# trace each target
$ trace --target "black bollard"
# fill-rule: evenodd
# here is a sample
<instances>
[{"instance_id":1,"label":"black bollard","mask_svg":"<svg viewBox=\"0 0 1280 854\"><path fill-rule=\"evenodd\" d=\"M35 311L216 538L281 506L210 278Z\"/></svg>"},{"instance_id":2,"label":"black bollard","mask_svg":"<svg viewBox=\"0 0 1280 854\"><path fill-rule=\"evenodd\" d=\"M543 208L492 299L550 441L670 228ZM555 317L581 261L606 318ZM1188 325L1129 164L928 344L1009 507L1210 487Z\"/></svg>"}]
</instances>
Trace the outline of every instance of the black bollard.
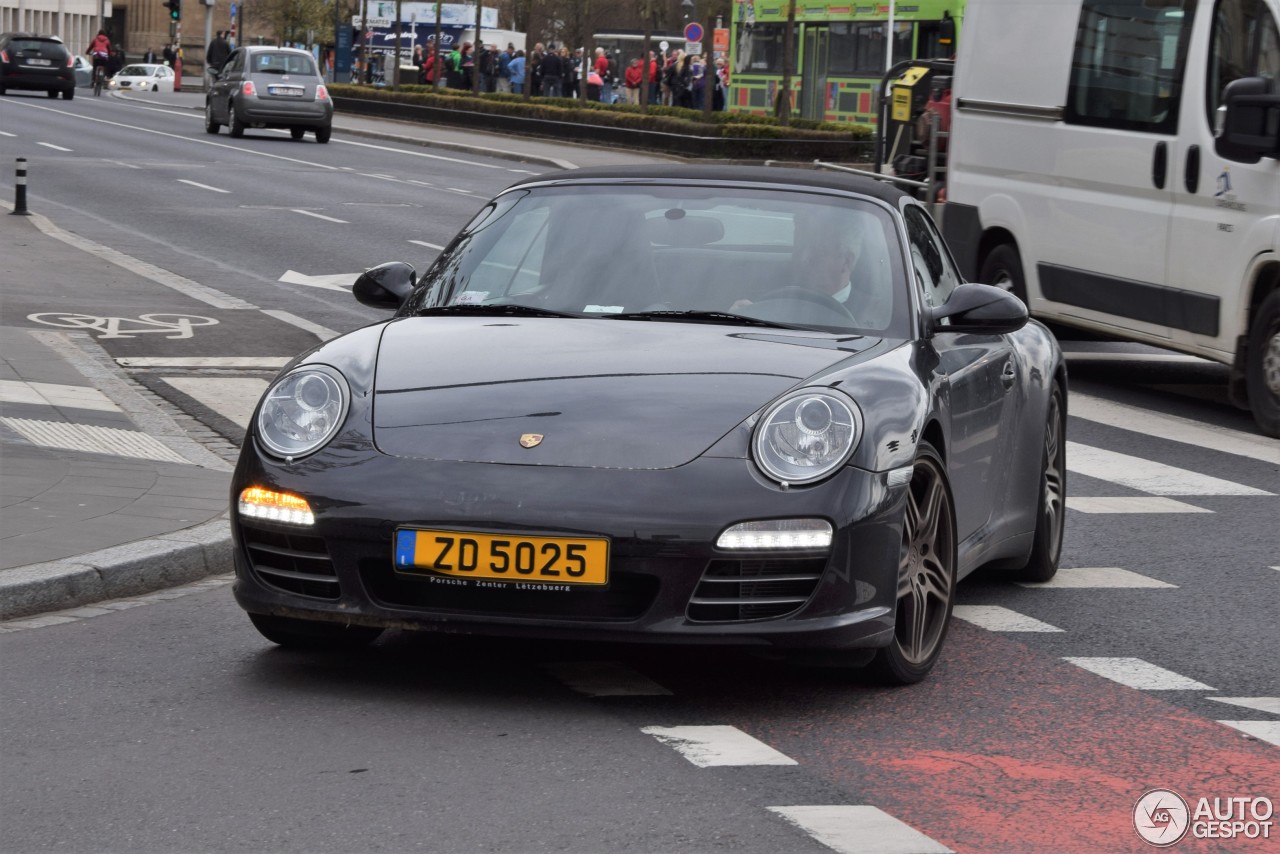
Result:
<instances>
[{"instance_id":1,"label":"black bollard","mask_svg":"<svg viewBox=\"0 0 1280 854\"><path fill-rule=\"evenodd\" d=\"M16 215L29 215L26 199L27 168L26 163L26 158L21 157L17 158L15 189L15 206L11 214Z\"/></svg>"}]
</instances>

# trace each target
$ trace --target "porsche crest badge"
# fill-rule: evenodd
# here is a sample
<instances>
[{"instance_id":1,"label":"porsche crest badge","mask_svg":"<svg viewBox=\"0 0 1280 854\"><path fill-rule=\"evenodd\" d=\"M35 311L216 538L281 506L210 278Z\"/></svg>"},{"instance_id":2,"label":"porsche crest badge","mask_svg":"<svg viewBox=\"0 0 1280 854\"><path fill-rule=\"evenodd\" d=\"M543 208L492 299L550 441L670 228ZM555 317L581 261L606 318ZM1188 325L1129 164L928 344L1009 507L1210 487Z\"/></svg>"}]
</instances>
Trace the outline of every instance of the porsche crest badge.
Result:
<instances>
[{"instance_id":1,"label":"porsche crest badge","mask_svg":"<svg viewBox=\"0 0 1280 854\"><path fill-rule=\"evenodd\" d=\"M544 438L543 434L533 433L527 433L521 435L519 442L522 447L527 448L532 448L540 444Z\"/></svg>"}]
</instances>

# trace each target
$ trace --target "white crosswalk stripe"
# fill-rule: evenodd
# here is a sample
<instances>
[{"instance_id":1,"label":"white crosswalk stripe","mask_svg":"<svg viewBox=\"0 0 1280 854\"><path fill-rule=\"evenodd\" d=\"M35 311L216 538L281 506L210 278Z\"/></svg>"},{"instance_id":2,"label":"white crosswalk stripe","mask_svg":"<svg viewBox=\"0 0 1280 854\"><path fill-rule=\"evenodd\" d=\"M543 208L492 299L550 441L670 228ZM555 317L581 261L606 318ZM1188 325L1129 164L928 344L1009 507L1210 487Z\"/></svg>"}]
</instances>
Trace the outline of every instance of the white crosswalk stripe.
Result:
<instances>
[{"instance_id":1,"label":"white crosswalk stripe","mask_svg":"<svg viewBox=\"0 0 1280 854\"><path fill-rule=\"evenodd\" d=\"M981 605L955 605L952 612L955 617L978 626L989 631L1002 632L1034 632L1049 633L1062 632L1062 629L1001 606Z\"/></svg>"},{"instance_id":2,"label":"white crosswalk stripe","mask_svg":"<svg viewBox=\"0 0 1280 854\"><path fill-rule=\"evenodd\" d=\"M1210 697L1209 699L1222 703L1265 712L1276 715L1280 715L1280 697Z\"/></svg>"},{"instance_id":3,"label":"white crosswalk stripe","mask_svg":"<svg viewBox=\"0 0 1280 854\"><path fill-rule=\"evenodd\" d=\"M16 380L0 380L0 403L8 404L19 403L103 411L120 412L120 408L99 390L86 386L36 382L27 382Z\"/></svg>"},{"instance_id":4,"label":"white crosswalk stripe","mask_svg":"<svg viewBox=\"0 0 1280 854\"><path fill-rule=\"evenodd\" d=\"M1267 491L1137 457L1072 442L1067 442L1067 468L1074 473L1122 485L1140 491L1156 495L1177 496L1267 496L1274 494Z\"/></svg>"},{"instance_id":5,"label":"white crosswalk stripe","mask_svg":"<svg viewBox=\"0 0 1280 854\"><path fill-rule=\"evenodd\" d=\"M1138 690L1186 690L1213 691L1218 689L1165 669L1141 659L1129 657L1065 657L1066 661L1105 678Z\"/></svg>"},{"instance_id":6,"label":"white crosswalk stripe","mask_svg":"<svg viewBox=\"0 0 1280 854\"><path fill-rule=\"evenodd\" d=\"M1280 463L1280 443L1268 438L1220 427L1209 427L1191 420L1073 392L1070 397L1069 416L1128 430L1142 430L1166 440L1273 463ZM1177 357L1199 362L1195 357Z\"/></svg>"},{"instance_id":7,"label":"white crosswalk stripe","mask_svg":"<svg viewBox=\"0 0 1280 854\"><path fill-rule=\"evenodd\" d=\"M1176 589L1176 585L1171 584L1121 568L1109 567L1098 567L1094 568L1061 568L1050 581L1041 583L1031 582L1018 582L1019 586L1041 589L1092 589L1096 588L1133 589L1149 588L1154 589Z\"/></svg>"},{"instance_id":8,"label":"white crosswalk stripe","mask_svg":"<svg viewBox=\"0 0 1280 854\"><path fill-rule=\"evenodd\" d=\"M255 407L269 383L261 378L234 377L163 377L164 381L176 389L198 401L242 428L247 428Z\"/></svg>"},{"instance_id":9,"label":"white crosswalk stripe","mask_svg":"<svg viewBox=\"0 0 1280 854\"><path fill-rule=\"evenodd\" d=\"M761 765L796 765L797 762L735 727L723 725L704 726L644 727L642 731L671 746L693 764L702 767Z\"/></svg>"},{"instance_id":10,"label":"white crosswalk stripe","mask_svg":"<svg viewBox=\"0 0 1280 854\"><path fill-rule=\"evenodd\" d=\"M1248 735L1276 746L1280 746L1280 722L1274 721L1242 721L1220 720L1219 723L1238 730Z\"/></svg>"},{"instance_id":11,"label":"white crosswalk stripe","mask_svg":"<svg viewBox=\"0 0 1280 854\"><path fill-rule=\"evenodd\" d=\"M1090 514L1144 514L1167 513L1212 513L1212 511L1169 498L1154 496L1081 497L1068 497L1066 502L1068 509Z\"/></svg>"},{"instance_id":12,"label":"white crosswalk stripe","mask_svg":"<svg viewBox=\"0 0 1280 854\"><path fill-rule=\"evenodd\" d=\"M768 808L828 847L841 854L951 854L952 850L874 806L864 805L816 805L812 806L772 806Z\"/></svg>"}]
</instances>

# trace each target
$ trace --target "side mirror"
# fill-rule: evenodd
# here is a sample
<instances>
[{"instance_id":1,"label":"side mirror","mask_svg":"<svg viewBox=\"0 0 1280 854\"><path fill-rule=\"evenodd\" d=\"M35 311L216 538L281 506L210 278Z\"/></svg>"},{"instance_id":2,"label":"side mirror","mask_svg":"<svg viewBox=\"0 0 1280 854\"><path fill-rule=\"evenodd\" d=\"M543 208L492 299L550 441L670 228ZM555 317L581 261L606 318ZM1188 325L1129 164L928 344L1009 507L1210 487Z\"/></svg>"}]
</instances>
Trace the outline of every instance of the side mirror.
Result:
<instances>
[{"instance_id":1,"label":"side mirror","mask_svg":"<svg viewBox=\"0 0 1280 854\"><path fill-rule=\"evenodd\" d=\"M1270 92L1270 83L1262 77L1250 77L1236 80L1225 86L1222 102L1217 119L1220 129L1215 142L1215 150L1219 156L1236 161L1255 162L1261 156L1280 157L1280 93Z\"/></svg>"},{"instance_id":2,"label":"side mirror","mask_svg":"<svg viewBox=\"0 0 1280 854\"><path fill-rule=\"evenodd\" d=\"M1014 332L1026 325L1029 316L1027 308L1021 300L1010 292L994 286L978 284L963 284L955 288L945 304L931 310L934 334L949 333L967 333L996 335ZM946 319L946 325L939 322Z\"/></svg>"},{"instance_id":3,"label":"side mirror","mask_svg":"<svg viewBox=\"0 0 1280 854\"><path fill-rule=\"evenodd\" d=\"M353 287L353 294L360 303L376 308L397 309L407 300L416 287L416 270L410 265L403 262L387 262L368 269L358 277Z\"/></svg>"}]
</instances>

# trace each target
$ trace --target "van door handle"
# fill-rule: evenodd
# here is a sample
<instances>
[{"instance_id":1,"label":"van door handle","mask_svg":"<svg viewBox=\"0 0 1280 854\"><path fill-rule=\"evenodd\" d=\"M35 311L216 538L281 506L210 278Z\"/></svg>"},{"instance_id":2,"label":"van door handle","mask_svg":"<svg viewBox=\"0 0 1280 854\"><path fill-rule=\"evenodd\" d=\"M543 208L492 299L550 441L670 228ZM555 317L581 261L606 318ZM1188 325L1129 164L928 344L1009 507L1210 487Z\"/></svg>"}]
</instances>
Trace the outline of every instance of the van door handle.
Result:
<instances>
[{"instance_id":1,"label":"van door handle","mask_svg":"<svg viewBox=\"0 0 1280 854\"><path fill-rule=\"evenodd\" d=\"M1198 185L1200 174L1200 147L1197 145L1191 145L1188 150L1184 178L1186 190L1190 195L1195 195L1198 189Z\"/></svg>"},{"instance_id":2,"label":"van door handle","mask_svg":"<svg viewBox=\"0 0 1280 854\"><path fill-rule=\"evenodd\" d=\"M1156 143L1153 160L1152 173L1152 177L1153 183L1157 189L1164 189L1166 184L1168 159L1168 147L1166 142L1161 141Z\"/></svg>"}]
</instances>

